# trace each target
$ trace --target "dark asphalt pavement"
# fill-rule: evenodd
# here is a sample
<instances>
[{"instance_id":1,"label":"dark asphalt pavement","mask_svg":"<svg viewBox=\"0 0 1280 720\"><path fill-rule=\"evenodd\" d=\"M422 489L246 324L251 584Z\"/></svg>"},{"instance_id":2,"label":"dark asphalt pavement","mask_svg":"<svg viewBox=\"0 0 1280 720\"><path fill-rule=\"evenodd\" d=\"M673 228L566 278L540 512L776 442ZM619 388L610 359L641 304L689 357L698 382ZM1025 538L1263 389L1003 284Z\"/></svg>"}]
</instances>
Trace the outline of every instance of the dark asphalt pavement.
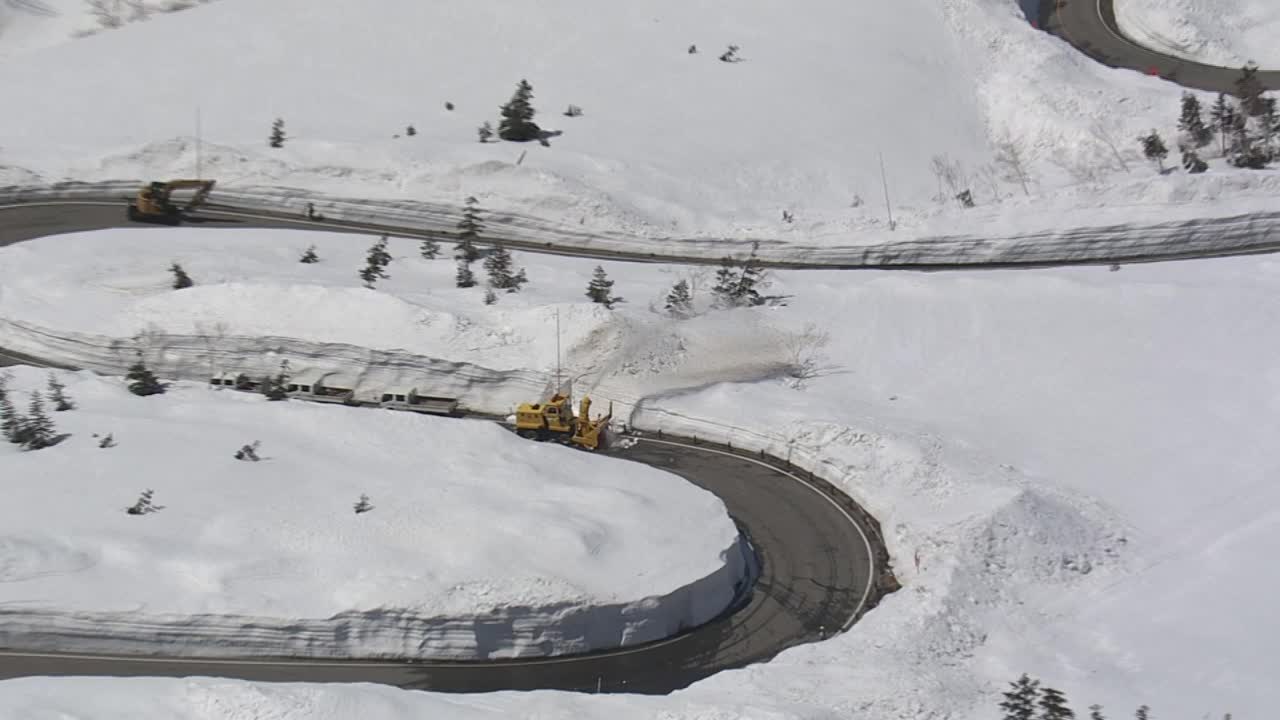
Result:
<instances>
[{"instance_id":1,"label":"dark asphalt pavement","mask_svg":"<svg viewBox=\"0 0 1280 720\"><path fill-rule=\"evenodd\" d=\"M0 679L36 675L161 676L217 676L266 681L370 682L441 691L472 691L552 689L617 692L666 693L722 670L767 660L788 647L817 640L848 627L896 585L887 570L888 557L876 525L852 500L822 481L791 475L776 464L729 449L648 438L607 453L668 470L718 495L753 546L760 563L760 576L736 609L681 636L645 646L583 656L488 663L431 663L249 658L239 660L121 657L0 651ZM43 236L122 225L122 203L102 205L34 205L16 210L0 210L0 245ZM36 360L0 349L0 365ZM214 221L203 226L250 226L243 220ZM254 227L273 223L253 221Z\"/></svg>"},{"instance_id":2,"label":"dark asphalt pavement","mask_svg":"<svg viewBox=\"0 0 1280 720\"><path fill-rule=\"evenodd\" d=\"M1067 41L1092 59L1111 67L1124 68L1159 76L1182 86L1212 92L1233 93L1240 68L1224 68L1188 61L1149 49L1124 36L1115 20L1113 0L1041 0L1041 27ZM1271 90L1280 89L1280 71L1263 69L1258 75L1263 85Z\"/></svg>"}]
</instances>

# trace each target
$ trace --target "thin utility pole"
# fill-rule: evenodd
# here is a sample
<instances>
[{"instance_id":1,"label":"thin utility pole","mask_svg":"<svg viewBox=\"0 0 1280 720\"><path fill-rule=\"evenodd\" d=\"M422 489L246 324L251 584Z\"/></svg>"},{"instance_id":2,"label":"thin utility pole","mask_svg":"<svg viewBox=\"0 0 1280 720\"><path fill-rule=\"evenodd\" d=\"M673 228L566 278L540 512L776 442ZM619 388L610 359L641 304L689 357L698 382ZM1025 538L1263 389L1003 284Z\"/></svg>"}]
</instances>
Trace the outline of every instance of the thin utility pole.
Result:
<instances>
[{"instance_id":1,"label":"thin utility pole","mask_svg":"<svg viewBox=\"0 0 1280 720\"><path fill-rule=\"evenodd\" d=\"M888 217L889 229L894 231L895 227L895 223L893 219L888 187L885 172L882 152L878 152L881 176L884 195Z\"/></svg>"},{"instance_id":2,"label":"thin utility pole","mask_svg":"<svg viewBox=\"0 0 1280 720\"><path fill-rule=\"evenodd\" d=\"M560 390L561 364L560 327L560 314L558 306L555 313L556 321L556 387L555 391L557 394Z\"/></svg>"}]
</instances>

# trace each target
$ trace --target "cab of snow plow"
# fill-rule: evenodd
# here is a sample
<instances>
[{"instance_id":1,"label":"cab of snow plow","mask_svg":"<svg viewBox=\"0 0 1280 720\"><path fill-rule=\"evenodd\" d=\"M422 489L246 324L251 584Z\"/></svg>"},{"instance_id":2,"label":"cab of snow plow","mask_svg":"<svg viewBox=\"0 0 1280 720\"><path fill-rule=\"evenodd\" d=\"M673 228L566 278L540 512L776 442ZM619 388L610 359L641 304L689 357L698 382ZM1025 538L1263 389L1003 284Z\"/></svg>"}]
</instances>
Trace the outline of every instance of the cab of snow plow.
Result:
<instances>
[{"instance_id":1,"label":"cab of snow plow","mask_svg":"<svg viewBox=\"0 0 1280 720\"><path fill-rule=\"evenodd\" d=\"M573 414L570 396L566 393L556 393L546 400L538 403L524 403L518 406L516 412L516 433L522 437L542 441L552 440L592 450L597 449L604 444L607 426L612 414L612 404L608 414L594 420L589 419L590 397L583 397L577 417Z\"/></svg>"}]
</instances>

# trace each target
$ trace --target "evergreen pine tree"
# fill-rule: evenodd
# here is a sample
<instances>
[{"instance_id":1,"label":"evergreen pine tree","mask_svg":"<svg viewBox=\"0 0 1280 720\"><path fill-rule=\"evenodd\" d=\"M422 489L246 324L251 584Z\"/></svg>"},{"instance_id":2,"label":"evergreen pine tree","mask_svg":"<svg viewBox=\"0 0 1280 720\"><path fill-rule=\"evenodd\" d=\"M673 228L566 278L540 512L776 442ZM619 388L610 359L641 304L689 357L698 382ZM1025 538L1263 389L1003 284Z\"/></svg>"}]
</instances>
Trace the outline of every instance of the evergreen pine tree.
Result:
<instances>
[{"instance_id":1,"label":"evergreen pine tree","mask_svg":"<svg viewBox=\"0 0 1280 720\"><path fill-rule=\"evenodd\" d=\"M1137 709L1135 713L1135 720L1150 720L1150 707L1144 704Z\"/></svg>"},{"instance_id":2,"label":"evergreen pine tree","mask_svg":"<svg viewBox=\"0 0 1280 720\"><path fill-rule=\"evenodd\" d=\"M759 243L755 242L752 246L752 250L742 267L735 293L736 303L740 305L749 305L754 306L765 303L757 288L765 285L765 273L757 255Z\"/></svg>"},{"instance_id":3,"label":"evergreen pine tree","mask_svg":"<svg viewBox=\"0 0 1280 720\"><path fill-rule=\"evenodd\" d=\"M541 130L533 121L535 112L531 105L532 95L532 89L528 81L522 79L510 101L500 108L502 118L499 122L497 134L503 140L523 142L538 139Z\"/></svg>"},{"instance_id":4,"label":"evergreen pine tree","mask_svg":"<svg viewBox=\"0 0 1280 720\"><path fill-rule=\"evenodd\" d=\"M104 449L115 447L116 443L112 433L109 433L99 441L98 446L99 448Z\"/></svg>"},{"instance_id":5,"label":"evergreen pine tree","mask_svg":"<svg viewBox=\"0 0 1280 720\"><path fill-rule=\"evenodd\" d=\"M1143 136L1139 138L1143 151L1144 155L1147 159L1156 161L1160 170L1163 172L1163 160L1168 156L1168 150L1158 132L1153 129L1150 134Z\"/></svg>"},{"instance_id":6,"label":"evergreen pine tree","mask_svg":"<svg viewBox=\"0 0 1280 720\"><path fill-rule=\"evenodd\" d=\"M1263 114L1264 108L1262 101L1262 97L1265 90L1257 76L1259 68L1252 60L1241 68L1241 73L1235 81L1235 93L1240 102L1240 111L1251 117L1257 117Z\"/></svg>"},{"instance_id":7,"label":"evergreen pine tree","mask_svg":"<svg viewBox=\"0 0 1280 720\"><path fill-rule=\"evenodd\" d=\"M22 433L26 420L18 413L6 387L0 383L0 432L7 441L14 444L19 444L23 442Z\"/></svg>"},{"instance_id":8,"label":"evergreen pine tree","mask_svg":"<svg viewBox=\"0 0 1280 720\"><path fill-rule=\"evenodd\" d=\"M470 288L477 284L474 274L470 268L470 263L460 259L458 262L458 268L455 276L456 286L459 288Z\"/></svg>"},{"instance_id":9,"label":"evergreen pine tree","mask_svg":"<svg viewBox=\"0 0 1280 720\"><path fill-rule=\"evenodd\" d=\"M172 285L173 289L184 289L194 286L192 280L179 263L173 262L169 270L173 274L174 278Z\"/></svg>"},{"instance_id":10,"label":"evergreen pine tree","mask_svg":"<svg viewBox=\"0 0 1280 720\"><path fill-rule=\"evenodd\" d=\"M664 308L672 317L684 318L692 315L692 296L689 284L686 280L682 279L675 283L666 298Z\"/></svg>"},{"instance_id":11,"label":"evergreen pine tree","mask_svg":"<svg viewBox=\"0 0 1280 720\"><path fill-rule=\"evenodd\" d=\"M145 365L140 352L135 363L131 365L126 376L129 390L135 395L146 396L165 393L165 387Z\"/></svg>"},{"instance_id":12,"label":"evergreen pine tree","mask_svg":"<svg viewBox=\"0 0 1280 720\"><path fill-rule=\"evenodd\" d=\"M1212 133L1209 128L1204 125L1201 106L1197 96L1189 92L1183 92L1181 106L1181 114L1178 125L1179 130L1185 134L1188 140L1197 148L1206 146L1212 140Z\"/></svg>"},{"instance_id":13,"label":"evergreen pine tree","mask_svg":"<svg viewBox=\"0 0 1280 720\"><path fill-rule=\"evenodd\" d=\"M473 196L469 196L465 201L462 218L457 225L458 231L458 241L455 247L455 257L469 264L479 258L480 254L474 243L483 230L483 224L479 216L480 211L477 199Z\"/></svg>"},{"instance_id":14,"label":"evergreen pine tree","mask_svg":"<svg viewBox=\"0 0 1280 720\"><path fill-rule=\"evenodd\" d=\"M585 294L591 299L593 303L602 304L611 309L614 304L622 299L611 294L614 281L610 280L602 266L596 266Z\"/></svg>"},{"instance_id":15,"label":"evergreen pine tree","mask_svg":"<svg viewBox=\"0 0 1280 720\"><path fill-rule=\"evenodd\" d=\"M359 275L366 287L372 289L378 279L384 279L390 276L384 271L392 258L387 250L388 236L382 235L368 250L366 267L360 271Z\"/></svg>"},{"instance_id":16,"label":"evergreen pine tree","mask_svg":"<svg viewBox=\"0 0 1280 720\"><path fill-rule=\"evenodd\" d=\"M1094 704L1089 707L1090 715L1090 720L1106 720L1102 713L1102 705Z\"/></svg>"},{"instance_id":17,"label":"evergreen pine tree","mask_svg":"<svg viewBox=\"0 0 1280 720\"><path fill-rule=\"evenodd\" d=\"M1011 688L1002 695L1004 699L999 706L1005 712L1003 720L1033 720L1039 694L1039 682L1024 674L1018 680L1011 683Z\"/></svg>"},{"instance_id":18,"label":"evergreen pine tree","mask_svg":"<svg viewBox=\"0 0 1280 720\"><path fill-rule=\"evenodd\" d=\"M410 137L415 136L417 133L416 128L411 124L406 127L405 134Z\"/></svg>"},{"instance_id":19,"label":"evergreen pine tree","mask_svg":"<svg viewBox=\"0 0 1280 720\"><path fill-rule=\"evenodd\" d=\"M156 512L165 508L163 506L155 505L153 501L154 490L148 489L142 492L139 498L134 505L126 509L127 513L133 515L142 515Z\"/></svg>"},{"instance_id":20,"label":"evergreen pine tree","mask_svg":"<svg viewBox=\"0 0 1280 720\"><path fill-rule=\"evenodd\" d=\"M1181 149L1181 160L1183 168L1190 174L1197 174L1205 172L1208 168L1207 163L1199 157L1195 150L1184 145Z\"/></svg>"},{"instance_id":21,"label":"evergreen pine tree","mask_svg":"<svg viewBox=\"0 0 1280 720\"><path fill-rule=\"evenodd\" d=\"M1270 158L1270 154L1265 147L1259 145L1250 131L1246 116L1242 113L1236 113L1234 120L1234 125L1228 149L1229 158L1232 165L1240 168L1257 169L1265 168Z\"/></svg>"},{"instance_id":22,"label":"evergreen pine tree","mask_svg":"<svg viewBox=\"0 0 1280 720\"><path fill-rule=\"evenodd\" d=\"M304 252L299 259L299 262L306 264L311 264L319 262L319 258L316 252L315 245L310 245Z\"/></svg>"},{"instance_id":23,"label":"evergreen pine tree","mask_svg":"<svg viewBox=\"0 0 1280 720\"><path fill-rule=\"evenodd\" d=\"M492 288L486 288L485 294L483 300L485 305L494 305L497 301L497 297Z\"/></svg>"},{"instance_id":24,"label":"evergreen pine tree","mask_svg":"<svg viewBox=\"0 0 1280 720\"><path fill-rule=\"evenodd\" d=\"M423 258L428 260L435 259L438 255L440 250L439 245L435 240L428 238L424 238L420 244L420 253Z\"/></svg>"},{"instance_id":25,"label":"evergreen pine tree","mask_svg":"<svg viewBox=\"0 0 1280 720\"><path fill-rule=\"evenodd\" d=\"M477 129L478 138L480 143L486 143L490 141L494 135L494 131L490 122L486 121Z\"/></svg>"},{"instance_id":26,"label":"evergreen pine tree","mask_svg":"<svg viewBox=\"0 0 1280 720\"><path fill-rule=\"evenodd\" d=\"M54 411L67 411L75 409L76 405L65 393L66 386L60 382L55 374L51 372L48 376L47 385L49 401L54 405Z\"/></svg>"},{"instance_id":27,"label":"evergreen pine tree","mask_svg":"<svg viewBox=\"0 0 1280 720\"><path fill-rule=\"evenodd\" d=\"M718 305L726 307L735 305L734 296L738 283L738 273L732 257L726 256L722 260L716 274L716 282L712 289Z\"/></svg>"},{"instance_id":28,"label":"evergreen pine tree","mask_svg":"<svg viewBox=\"0 0 1280 720\"><path fill-rule=\"evenodd\" d=\"M361 494L358 502L354 504L354 512L357 514L368 512L374 508L369 501L370 500L367 494Z\"/></svg>"},{"instance_id":29,"label":"evergreen pine tree","mask_svg":"<svg viewBox=\"0 0 1280 720\"><path fill-rule=\"evenodd\" d=\"M1075 716L1074 712L1068 707L1065 697L1062 692L1050 687L1046 687L1041 690L1040 698L1038 704L1040 711L1039 720L1073 720Z\"/></svg>"},{"instance_id":30,"label":"evergreen pine tree","mask_svg":"<svg viewBox=\"0 0 1280 720\"><path fill-rule=\"evenodd\" d=\"M493 288L504 289L509 287L512 275L513 260L511 255L502 244L496 243L492 250L484 259L482 265L489 277L489 283Z\"/></svg>"},{"instance_id":31,"label":"evergreen pine tree","mask_svg":"<svg viewBox=\"0 0 1280 720\"><path fill-rule=\"evenodd\" d=\"M273 123L271 133L269 137L269 146L272 148L282 148L286 139L284 128L284 123L283 119L277 118Z\"/></svg>"},{"instance_id":32,"label":"evergreen pine tree","mask_svg":"<svg viewBox=\"0 0 1280 720\"><path fill-rule=\"evenodd\" d=\"M54 444L56 439L55 429L51 420L45 411L42 395L38 392L32 392L31 397L21 435L24 448L28 450L36 450L45 448Z\"/></svg>"},{"instance_id":33,"label":"evergreen pine tree","mask_svg":"<svg viewBox=\"0 0 1280 720\"><path fill-rule=\"evenodd\" d=\"M1235 111L1224 93L1219 93L1210 113L1214 132L1218 132L1220 139L1220 152L1224 155L1226 154L1227 142L1233 128Z\"/></svg>"}]
</instances>

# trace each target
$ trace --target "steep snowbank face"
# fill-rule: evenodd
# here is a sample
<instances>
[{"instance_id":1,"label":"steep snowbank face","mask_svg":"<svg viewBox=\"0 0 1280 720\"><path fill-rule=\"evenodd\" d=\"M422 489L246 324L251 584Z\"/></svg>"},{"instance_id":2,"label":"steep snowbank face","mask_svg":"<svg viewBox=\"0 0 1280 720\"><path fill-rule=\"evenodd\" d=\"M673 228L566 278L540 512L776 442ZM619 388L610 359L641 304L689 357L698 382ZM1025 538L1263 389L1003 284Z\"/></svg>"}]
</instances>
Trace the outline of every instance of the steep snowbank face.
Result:
<instances>
[{"instance_id":1,"label":"steep snowbank face","mask_svg":"<svg viewBox=\"0 0 1280 720\"><path fill-rule=\"evenodd\" d=\"M1280 68L1280 49L1275 41L1280 34L1280 4L1273 0L1115 0L1114 5L1117 23L1125 34L1150 48L1194 61L1229 67L1238 67L1251 60L1268 69Z\"/></svg>"},{"instance_id":2,"label":"steep snowbank face","mask_svg":"<svg viewBox=\"0 0 1280 720\"><path fill-rule=\"evenodd\" d=\"M711 619L728 605L746 568L736 529L718 498L672 475L636 464L524 441L490 423L316 406L179 384L164 395L138 399L121 382L84 373L62 376L78 409L52 414L58 430L72 435L54 447L30 453L0 445L0 470L10 499L0 511L0 646L204 655L290 655L488 658L580 652L653 640ZM44 372L14 367L9 396L23 407L29 390L44 389ZM162 511L137 517L124 512L146 488ZM255 440L262 462L239 462L232 453ZM373 509L357 515L352 506L366 494ZM100 449L98 437L111 433L117 445Z\"/></svg>"}]
</instances>

